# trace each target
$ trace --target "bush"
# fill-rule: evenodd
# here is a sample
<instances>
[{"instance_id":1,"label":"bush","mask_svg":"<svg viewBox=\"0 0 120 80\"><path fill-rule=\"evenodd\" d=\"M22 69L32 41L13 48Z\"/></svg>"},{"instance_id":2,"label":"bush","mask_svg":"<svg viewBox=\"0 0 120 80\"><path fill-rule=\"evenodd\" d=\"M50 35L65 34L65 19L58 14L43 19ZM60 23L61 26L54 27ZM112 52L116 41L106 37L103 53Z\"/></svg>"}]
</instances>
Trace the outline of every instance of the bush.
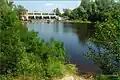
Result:
<instances>
[{"instance_id":1,"label":"bush","mask_svg":"<svg viewBox=\"0 0 120 80\"><path fill-rule=\"evenodd\" d=\"M97 50L96 52L92 47L89 48L91 53L87 53L86 56L90 59L94 61L94 63L98 65L102 70L104 74L111 74L115 73L119 74L120 68L120 43L119 41L120 37L119 33L120 35L119 29L120 31L120 21L119 23L120 18L120 14L115 11L113 11L115 12L111 14L112 18L112 20L108 19L107 20L106 22L100 22L95 25L95 34L93 38L91 38L91 42L92 41L95 43ZM114 17L117 16L117 18Z\"/></svg>"},{"instance_id":2,"label":"bush","mask_svg":"<svg viewBox=\"0 0 120 80\"><path fill-rule=\"evenodd\" d=\"M33 32L28 32L16 15L16 13L9 7L7 3L3 2L5 1L4 0L0 1L4 3L7 5L2 4L4 5L0 6L0 46L2 46L0 52L0 63L1 61L0 68L0 79L3 80L11 80L14 78L22 76L31 77L34 79L39 80L44 79L48 79L52 77L57 77L65 75L66 70L65 60L65 51L63 43L60 42L53 39L52 39L48 42L46 42L43 40L39 38L38 39L37 33Z\"/></svg>"},{"instance_id":3,"label":"bush","mask_svg":"<svg viewBox=\"0 0 120 80\"><path fill-rule=\"evenodd\" d=\"M100 76L98 76L94 79L97 80L110 80L109 77L108 77L104 75Z\"/></svg>"},{"instance_id":4,"label":"bush","mask_svg":"<svg viewBox=\"0 0 120 80\"><path fill-rule=\"evenodd\" d=\"M119 76L115 76L111 75L112 76L108 75L98 75L100 76L96 76L95 79L96 80L120 80Z\"/></svg>"}]
</instances>

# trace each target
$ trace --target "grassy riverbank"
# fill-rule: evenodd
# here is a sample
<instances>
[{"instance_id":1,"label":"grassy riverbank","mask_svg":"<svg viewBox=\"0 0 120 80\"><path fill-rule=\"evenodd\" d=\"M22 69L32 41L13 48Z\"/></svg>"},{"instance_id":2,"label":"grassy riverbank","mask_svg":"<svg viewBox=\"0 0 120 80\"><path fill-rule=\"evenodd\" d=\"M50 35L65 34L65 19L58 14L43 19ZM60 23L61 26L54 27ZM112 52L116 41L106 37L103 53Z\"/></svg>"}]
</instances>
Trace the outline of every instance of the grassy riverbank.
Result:
<instances>
[{"instance_id":1,"label":"grassy riverbank","mask_svg":"<svg viewBox=\"0 0 120 80\"><path fill-rule=\"evenodd\" d=\"M66 20L63 22L75 23L93 23L89 21L88 21L76 20Z\"/></svg>"}]
</instances>

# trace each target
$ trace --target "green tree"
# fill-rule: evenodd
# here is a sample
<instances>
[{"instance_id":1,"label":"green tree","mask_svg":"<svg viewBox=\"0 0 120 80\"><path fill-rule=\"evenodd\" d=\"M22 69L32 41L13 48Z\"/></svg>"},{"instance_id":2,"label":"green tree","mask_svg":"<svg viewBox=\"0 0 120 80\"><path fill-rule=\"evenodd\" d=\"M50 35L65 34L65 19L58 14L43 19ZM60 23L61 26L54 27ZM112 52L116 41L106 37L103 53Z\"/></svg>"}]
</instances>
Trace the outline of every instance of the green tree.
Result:
<instances>
[{"instance_id":1,"label":"green tree","mask_svg":"<svg viewBox=\"0 0 120 80\"><path fill-rule=\"evenodd\" d=\"M61 14L59 10L59 8L57 8L52 11L56 13L56 15L61 16Z\"/></svg>"},{"instance_id":2,"label":"green tree","mask_svg":"<svg viewBox=\"0 0 120 80\"><path fill-rule=\"evenodd\" d=\"M12 78L24 76L24 78L27 76L35 80L48 79L49 79L52 77L59 77L64 75L67 71L68 65L65 65L65 51L63 43L56 41L53 39L52 39L48 42L46 42L38 37L37 33L33 32L28 32L24 25L21 22L18 18L15 11L13 11L11 7L4 1L6 0L1 0L0 11L0 47L1 45L0 49L0 80L4 79L6 78L2 77L1 76L6 76L8 77L7 80L15 80L10 78Z\"/></svg>"},{"instance_id":3,"label":"green tree","mask_svg":"<svg viewBox=\"0 0 120 80\"><path fill-rule=\"evenodd\" d=\"M106 21L104 22L98 22L95 26L95 34L94 38L91 38L91 39L96 45L98 51L96 54L96 51L92 48L91 47L89 48L91 52L92 53L88 53L86 56L90 59L94 61L94 63L98 65L102 70L104 74L111 74L116 73L120 74L119 72L120 70L120 46L119 48L120 44L119 42L120 36L120 30L119 32L120 28L120 15L119 11L115 10L113 11L110 13L109 12L109 16L112 16L110 17L106 17ZM101 52L101 47L104 50L102 51Z\"/></svg>"},{"instance_id":4,"label":"green tree","mask_svg":"<svg viewBox=\"0 0 120 80\"><path fill-rule=\"evenodd\" d=\"M63 9L63 13L64 11L63 15L66 16L70 16L71 14L71 10L69 9Z\"/></svg>"},{"instance_id":5,"label":"green tree","mask_svg":"<svg viewBox=\"0 0 120 80\"><path fill-rule=\"evenodd\" d=\"M71 16L72 18L71 19L77 20L75 19L80 20L87 21L85 20L93 22L99 21L102 22L100 21L105 21L106 15L106 13L108 13L112 11L112 10L116 10L117 8L117 11L120 7L120 3L119 2L115 2L115 0L82 0L80 5L78 5L80 6L76 8L72 11L71 12L70 18Z\"/></svg>"},{"instance_id":6,"label":"green tree","mask_svg":"<svg viewBox=\"0 0 120 80\"><path fill-rule=\"evenodd\" d=\"M81 6L85 9L87 9L89 6L88 5L90 1L91 0L81 0L81 2L80 6Z\"/></svg>"},{"instance_id":7,"label":"green tree","mask_svg":"<svg viewBox=\"0 0 120 80\"><path fill-rule=\"evenodd\" d=\"M14 6L14 10L19 18L22 18L20 17L26 13L26 9L21 5L16 5L18 6Z\"/></svg>"},{"instance_id":8,"label":"green tree","mask_svg":"<svg viewBox=\"0 0 120 80\"><path fill-rule=\"evenodd\" d=\"M78 12L77 9L74 9L71 13L72 18L70 18L74 20L79 18Z\"/></svg>"}]
</instances>

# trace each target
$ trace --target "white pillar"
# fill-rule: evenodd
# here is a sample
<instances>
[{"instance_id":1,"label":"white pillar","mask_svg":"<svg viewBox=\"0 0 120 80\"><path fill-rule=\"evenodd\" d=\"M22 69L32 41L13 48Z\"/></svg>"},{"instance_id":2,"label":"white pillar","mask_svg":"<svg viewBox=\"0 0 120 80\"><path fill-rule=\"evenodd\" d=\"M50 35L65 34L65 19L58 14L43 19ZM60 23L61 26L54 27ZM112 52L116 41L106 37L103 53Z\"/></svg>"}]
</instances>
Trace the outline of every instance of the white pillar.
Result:
<instances>
[{"instance_id":1,"label":"white pillar","mask_svg":"<svg viewBox=\"0 0 120 80\"><path fill-rule=\"evenodd\" d=\"M43 16L42 14L42 18L43 20Z\"/></svg>"},{"instance_id":2,"label":"white pillar","mask_svg":"<svg viewBox=\"0 0 120 80\"><path fill-rule=\"evenodd\" d=\"M27 20L30 20L28 18L28 14L26 17Z\"/></svg>"},{"instance_id":3,"label":"white pillar","mask_svg":"<svg viewBox=\"0 0 120 80\"><path fill-rule=\"evenodd\" d=\"M51 19L51 16L49 16L49 19Z\"/></svg>"},{"instance_id":4,"label":"white pillar","mask_svg":"<svg viewBox=\"0 0 120 80\"><path fill-rule=\"evenodd\" d=\"M34 14L34 19L36 19L36 16Z\"/></svg>"}]
</instances>

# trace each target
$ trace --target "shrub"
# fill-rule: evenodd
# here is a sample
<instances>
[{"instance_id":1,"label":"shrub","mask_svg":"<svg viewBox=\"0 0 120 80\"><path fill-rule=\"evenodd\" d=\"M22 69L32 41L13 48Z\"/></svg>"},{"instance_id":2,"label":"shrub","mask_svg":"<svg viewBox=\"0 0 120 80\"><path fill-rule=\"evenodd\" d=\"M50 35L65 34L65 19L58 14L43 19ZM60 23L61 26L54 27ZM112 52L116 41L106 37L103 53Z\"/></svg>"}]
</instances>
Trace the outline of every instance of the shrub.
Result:
<instances>
[{"instance_id":1,"label":"shrub","mask_svg":"<svg viewBox=\"0 0 120 80\"><path fill-rule=\"evenodd\" d=\"M97 23L95 26L95 34L93 38L91 38L91 42L92 40L95 44L98 51L96 51L91 47L89 48L91 53L87 53L86 56L90 59L94 61L94 63L98 65L102 70L104 74L111 74L115 73L119 74L120 68L120 46L119 48L120 44L119 41L120 37L119 35L120 31L119 33L120 25L119 27L120 23L119 21L120 19L120 14L115 11L114 10L114 14L115 15L111 14L112 18L112 20L108 19L108 21L104 22ZM114 17L117 16L117 18Z\"/></svg>"},{"instance_id":2,"label":"shrub","mask_svg":"<svg viewBox=\"0 0 120 80\"><path fill-rule=\"evenodd\" d=\"M119 76L115 76L111 75L112 76L108 75L98 75L100 76L96 76L95 79L96 80L120 80Z\"/></svg>"},{"instance_id":3,"label":"shrub","mask_svg":"<svg viewBox=\"0 0 120 80\"><path fill-rule=\"evenodd\" d=\"M52 39L48 42L46 42L43 40L39 38L38 39L37 33L33 32L28 32L24 25L21 22L16 15L16 14L4 1L4 0L0 1L4 3L7 5L2 4L4 5L0 6L0 44L1 48L0 53L0 79L5 80L12 79L21 76L26 76L31 77L37 80L46 79L48 79L52 77L57 77L62 76L66 73L63 72L66 72L66 65L64 64L65 60L65 51L63 43L60 42L53 39Z\"/></svg>"}]
</instances>

